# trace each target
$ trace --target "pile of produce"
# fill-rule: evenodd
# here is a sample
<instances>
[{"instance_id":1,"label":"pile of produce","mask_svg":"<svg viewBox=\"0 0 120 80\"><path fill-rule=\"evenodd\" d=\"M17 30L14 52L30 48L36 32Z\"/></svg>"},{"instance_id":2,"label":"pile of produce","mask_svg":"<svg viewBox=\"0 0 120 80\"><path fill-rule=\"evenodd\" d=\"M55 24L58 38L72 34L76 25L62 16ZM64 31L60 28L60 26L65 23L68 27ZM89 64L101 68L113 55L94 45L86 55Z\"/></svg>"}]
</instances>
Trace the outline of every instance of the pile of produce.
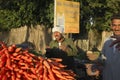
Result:
<instances>
[{"instance_id":1,"label":"pile of produce","mask_svg":"<svg viewBox=\"0 0 120 80\"><path fill-rule=\"evenodd\" d=\"M77 76L72 72L74 71L68 70L65 69L66 66L62 64L61 63L62 59L56 58L46 58L41 56L37 56L29 52L29 50L25 49L20 48L22 47L16 47L16 45L12 44L14 45L7 46L2 42L0 42L0 80L75 80L75 76Z\"/></svg>"}]
</instances>

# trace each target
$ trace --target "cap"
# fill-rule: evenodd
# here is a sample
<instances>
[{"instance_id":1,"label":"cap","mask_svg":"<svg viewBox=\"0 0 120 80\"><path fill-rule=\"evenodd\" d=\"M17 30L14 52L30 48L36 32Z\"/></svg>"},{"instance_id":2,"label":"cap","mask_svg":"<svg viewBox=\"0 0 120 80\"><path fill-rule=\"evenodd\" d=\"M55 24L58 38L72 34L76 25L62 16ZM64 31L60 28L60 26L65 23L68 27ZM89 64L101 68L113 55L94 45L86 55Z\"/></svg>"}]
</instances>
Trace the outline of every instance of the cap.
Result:
<instances>
[{"instance_id":1,"label":"cap","mask_svg":"<svg viewBox=\"0 0 120 80\"><path fill-rule=\"evenodd\" d=\"M60 27L54 27L52 30L52 32L56 32L55 31L62 33L64 32L64 28Z\"/></svg>"}]
</instances>

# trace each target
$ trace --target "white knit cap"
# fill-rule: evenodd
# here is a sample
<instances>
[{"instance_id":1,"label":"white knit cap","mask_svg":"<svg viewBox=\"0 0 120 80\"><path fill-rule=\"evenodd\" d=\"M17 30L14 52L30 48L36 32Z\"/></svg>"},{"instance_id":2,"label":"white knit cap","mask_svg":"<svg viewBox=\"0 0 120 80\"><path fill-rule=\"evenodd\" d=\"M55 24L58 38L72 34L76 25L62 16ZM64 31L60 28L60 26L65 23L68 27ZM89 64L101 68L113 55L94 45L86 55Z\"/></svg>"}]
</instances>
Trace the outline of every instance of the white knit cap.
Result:
<instances>
[{"instance_id":1,"label":"white knit cap","mask_svg":"<svg viewBox=\"0 0 120 80\"><path fill-rule=\"evenodd\" d=\"M56 32L55 31L62 33L64 32L64 28L62 27L54 27L52 30L52 32Z\"/></svg>"}]
</instances>

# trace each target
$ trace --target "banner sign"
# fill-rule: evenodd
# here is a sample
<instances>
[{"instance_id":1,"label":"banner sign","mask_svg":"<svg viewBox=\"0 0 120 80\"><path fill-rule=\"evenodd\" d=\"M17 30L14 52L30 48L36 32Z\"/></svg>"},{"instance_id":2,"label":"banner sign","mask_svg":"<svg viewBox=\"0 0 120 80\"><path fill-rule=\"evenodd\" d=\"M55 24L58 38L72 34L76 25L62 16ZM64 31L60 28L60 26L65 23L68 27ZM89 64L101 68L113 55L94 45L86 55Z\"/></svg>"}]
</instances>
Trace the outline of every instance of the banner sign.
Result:
<instances>
[{"instance_id":1,"label":"banner sign","mask_svg":"<svg viewBox=\"0 0 120 80\"><path fill-rule=\"evenodd\" d=\"M79 33L80 30L79 21L80 23L79 18L80 14L79 9L80 11L80 6L79 2L68 1L64 0L55 0L54 15L54 27L60 26L58 27L64 27L64 32L67 33Z\"/></svg>"}]
</instances>

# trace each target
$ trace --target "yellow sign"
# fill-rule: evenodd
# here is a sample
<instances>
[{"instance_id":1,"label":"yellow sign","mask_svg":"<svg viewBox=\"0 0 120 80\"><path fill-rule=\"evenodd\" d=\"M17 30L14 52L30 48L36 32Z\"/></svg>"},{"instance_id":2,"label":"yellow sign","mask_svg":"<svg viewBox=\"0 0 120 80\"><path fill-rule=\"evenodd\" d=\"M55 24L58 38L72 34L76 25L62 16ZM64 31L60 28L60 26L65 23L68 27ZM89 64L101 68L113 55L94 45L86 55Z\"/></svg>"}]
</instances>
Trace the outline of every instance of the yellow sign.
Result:
<instances>
[{"instance_id":1,"label":"yellow sign","mask_svg":"<svg viewBox=\"0 0 120 80\"><path fill-rule=\"evenodd\" d=\"M55 10L54 23L54 27L59 26L60 27L64 27L64 32L67 33L79 33L80 30L79 25L79 21L80 23L79 19L79 15L80 11L79 13L80 7L80 6L79 2L68 1L62 0L56 0L55 3Z\"/></svg>"}]
</instances>

